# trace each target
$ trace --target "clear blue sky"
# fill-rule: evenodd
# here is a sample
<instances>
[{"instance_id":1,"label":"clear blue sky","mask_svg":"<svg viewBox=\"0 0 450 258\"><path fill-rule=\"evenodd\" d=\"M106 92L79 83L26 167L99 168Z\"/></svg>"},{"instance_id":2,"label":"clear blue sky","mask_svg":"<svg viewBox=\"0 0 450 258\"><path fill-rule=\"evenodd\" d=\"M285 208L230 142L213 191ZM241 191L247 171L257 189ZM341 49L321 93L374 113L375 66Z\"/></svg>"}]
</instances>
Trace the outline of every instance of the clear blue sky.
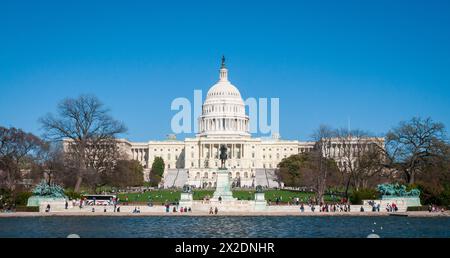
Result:
<instances>
[{"instance_id":1,"label":"clear blue sky","mask_svg":"<svg viewBox=\"0 0 450 258\"><path fill-rule=\"evenodd\" d=\"M450 1L277 1L160 1L153 3L149 1L69 1L18 1L0 2L0 125L19 127L40 135L38 118L49 112L55 112L57 103L65 97L75 97L83 93L95 94L110 108L114 117L125 122L129 130L127 138L140 141L163 138L170 132L170 120L176 112L170 110L171 101L177 97L193 98L193 89L202 89L205 95L209 87L217 81L221 54L226 54L231 80L240 90L243 97L280 97L280 130L282 138L306 140L320 124L328 124L334 127L346 127L349 116L353 127L381 134L399 122L415 116L431 117L450 126Z\"/></svg>"}]
</instances>

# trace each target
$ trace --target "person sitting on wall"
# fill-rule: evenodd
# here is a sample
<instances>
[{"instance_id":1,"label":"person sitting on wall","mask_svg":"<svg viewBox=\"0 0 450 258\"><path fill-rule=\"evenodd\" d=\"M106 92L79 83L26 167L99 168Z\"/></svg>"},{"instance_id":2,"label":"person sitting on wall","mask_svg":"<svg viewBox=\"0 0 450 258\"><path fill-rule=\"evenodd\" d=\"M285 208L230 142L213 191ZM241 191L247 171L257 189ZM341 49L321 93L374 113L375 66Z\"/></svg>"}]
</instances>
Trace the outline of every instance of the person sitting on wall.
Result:
<instances>
[{"instance_id":1,"label":"person sitting on wall","mask_svg":"<svg viewBox=\"0 0 450 258\"><path fill-rule=\"evenodd\" d=\"M304 207L303 202L300 207L300 211L303 212L304 212Z\"/></svg>"},{"instance_id":2,"label":"person sitting on wall","mask_svg":"<svg viewBox=\"0 0 450 258\"><path fill-rule=\"evenodd\" d=\"M218 211L218 209L219 208L215 207L214 214L217 215Z\"/></svg>"},{"instance_id":3,"label":"person sitting on wall","mask_svg":"<svg viewBox=\"0 0 450 258\"><path fill-rule=\"evenodd\" d=\"M49 212L50 210L50 204L47 204L45 211L45 212Z\"/></svg>"},{"instance_id":4,"label":"person sitting on wall","mask_svg":"<svg viewBox=\"0 0 450 258\"><path fill-rule=\"evenodd\" d=\"M364 207L362 205L360 208L360 212L364 212Z\"/></svg>"}]
</instances>

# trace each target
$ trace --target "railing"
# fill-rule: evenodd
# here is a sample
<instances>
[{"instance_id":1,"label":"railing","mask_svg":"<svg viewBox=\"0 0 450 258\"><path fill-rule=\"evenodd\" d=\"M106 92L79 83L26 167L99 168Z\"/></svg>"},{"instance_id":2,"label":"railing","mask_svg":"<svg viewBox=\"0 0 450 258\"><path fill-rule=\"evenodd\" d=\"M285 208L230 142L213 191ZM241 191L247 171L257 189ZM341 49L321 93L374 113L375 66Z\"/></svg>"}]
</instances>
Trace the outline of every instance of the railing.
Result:
<instances>
[{"instance_id":1,"label":"railing","mask_svg":"<svg viewBox=\"0 0 450 258\"><path fill-rule=\"evenodd\" d=\"M267 183L267 186L270 187L269 178L268 180L267 171L265 168L264 171Z\"/></svg>"},{"instance_id":2,"label":"railing","mask_svg":"<svg viewBox=\"0 0 450 258\"><path fill-rule=\"evenodd\" d=\"M178 177L179 171L179 169L177 169L177 172L172 184L172 187L176 186L175 185L175 183Z\"/></svg>"}]
</instances>

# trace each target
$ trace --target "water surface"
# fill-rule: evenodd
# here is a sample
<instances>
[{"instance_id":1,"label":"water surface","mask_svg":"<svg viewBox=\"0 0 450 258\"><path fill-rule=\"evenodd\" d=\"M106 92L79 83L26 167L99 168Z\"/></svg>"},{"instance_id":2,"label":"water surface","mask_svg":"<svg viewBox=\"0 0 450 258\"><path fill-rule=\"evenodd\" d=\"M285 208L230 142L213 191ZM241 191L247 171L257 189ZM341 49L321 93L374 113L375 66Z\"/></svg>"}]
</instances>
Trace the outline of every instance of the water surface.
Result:
<instances>
[{"instance_id":1,"label":"water surface","mask_svg":"<svg viewBox=\"0 0 450 258\"><path fill-rule=\"evenodd\" d=\"M122 237L126 238L143 237L223 237L228 238L265 237L272 238L295 237L343 237L360 238L372 233L378 234L382 237L399 237L403 238L430 237L450 237L450 218L436 217L421 218L415 217L354 217L322 216L318 217L304 216L293 216L267 217L259 216L251 217L247 216L243 217L176 217L172 216L164 217L115 217L32 217L0 218L0 237L64 237L74 233L84 237Z\"/></svg>"}]
</instances>

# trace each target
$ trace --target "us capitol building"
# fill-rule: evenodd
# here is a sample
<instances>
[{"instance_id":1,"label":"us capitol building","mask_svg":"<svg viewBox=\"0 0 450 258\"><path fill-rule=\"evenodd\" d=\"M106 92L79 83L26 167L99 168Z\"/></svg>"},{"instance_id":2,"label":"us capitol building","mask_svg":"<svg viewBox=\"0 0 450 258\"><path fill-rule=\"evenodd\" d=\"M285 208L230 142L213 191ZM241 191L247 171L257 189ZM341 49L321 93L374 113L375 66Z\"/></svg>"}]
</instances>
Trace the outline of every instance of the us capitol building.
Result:
<instances>
[{"instance_id":1,"label":"us capitol building","mask_svg":"<svg viewBox=\"0 0 450 258\"><path fill-rule=\"evenodd\" d=\"M309 141L283 140L277 135L269 139L253 138L249 131L249 118L246 114L244 101L238 89L228 80L228 71L222 59L218 82L211 87L202 106L202 114L198 117L199 133L193 138L187 138L183 140L178 140L173 137L163 141L133 142L123 139L119 140L121 148L126 152L130 159L138 160L144 166L144 176L147 181L151 167L155 157L162 157L165 164L165 170L161 184L164 188L179 187L188 184L199 188L204 187L215 187L217 170L220 166L219 151L221 145L226 145L228 150L227 166L234 186L245 187L253 187L260 185L267 187L277 187L282 186L276 181L274 172L279 162L283 159L292 155L312 151L315 147L317 142ZM338 144L332 144L333 152L337 159L339 156Z\"/></svg>"}]
</instances>

